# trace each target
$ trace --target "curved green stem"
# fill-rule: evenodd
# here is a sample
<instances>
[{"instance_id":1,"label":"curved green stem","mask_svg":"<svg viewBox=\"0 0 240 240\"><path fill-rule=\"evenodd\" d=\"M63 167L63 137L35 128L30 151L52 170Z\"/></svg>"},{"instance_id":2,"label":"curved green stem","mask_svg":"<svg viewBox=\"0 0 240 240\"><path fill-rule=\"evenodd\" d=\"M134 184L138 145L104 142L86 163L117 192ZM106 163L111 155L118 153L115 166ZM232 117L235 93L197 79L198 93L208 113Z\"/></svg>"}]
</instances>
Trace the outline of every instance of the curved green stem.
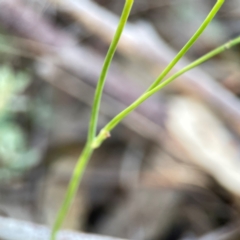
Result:
<instances>
[{"instance_id":1,"label":"curved green stem","mask_svg":"<svg viewBox=\"0 0 240 240\"><path fill-rule=\"evenodd\" d=\"M98 82L95 94L94 99L91 116L89 127L87 143L83 150L82 154L79 158L72 177L66 194L62 205L57 215L51 234L51 240L55 240L57 233L61 226L67 214L73 200L75 196L82 177L92 153L93 152L92 143L96 135L96 131L99 111L102 94L107 74L115 52L120 38L124 28L127 22L134 0L126 0L124 8L115 34L110 46L104 62L100 76Z\"/></svg>"},{"instance_id":2,"label":"curved green stem","mask_svg":"<svg viewBox=\"0 0 240 240\"><path fill-rule=\"evenodd\" d=\"M119 24L114 37L112 41L105 59L101 73L98 82L97 88L96 88L94 100L92 110L90 122L88 136L88 141L92 141L96 135L96 131L99 111L101 99L104 86L107 74L115 52L120 38L122 34L123 30L125 26L131 10L134 0L126 0L126 2L120 19Z\"/></svg>"},{"instance_id":3,"label":"curved green stem","mask_svg":"<svg viewBox=\"0 0 240 240\"><path fill-rule=\"evenodd\" d=\"M148 89L147 91L151 90L157 86L164 78L173 68L177 63L187 52L196 41L202 33L210 23L214 17L221 7L225 0L218 0L204 21L199 28L191 38L186 44L178 53L175 57L163 71L159 76Z\"/></svg>"},{"instance_id":4,"label":"curved green stem","mask_svg":"<svg viewBox=\"0 0 240 240\"><path fill-rule=\"evenodd\" d=\"M130 113L151 96L180 76L186 72L206 61L216 55L231 47L240 43L240 37L238 37L234 39L217 48L185 67L163 82L156 87L150 90L144 94L128 107L111 120L100 132L98 136L95 139L93 143L93 147L96 148L100 146L101 144L106 138L110 133L110 131L114 128Z\"/></svg>"},{"instance_id":5,"label":"curved green stem","mask_svg":"<svg viewBox=\"0 0 240 240\"><path fill-rule=\"evenodd\" d=\"M119 114L103 128L98 136L95 138L99 111L102 94L107 74L109 68L121 35L131 10L134 0L126 0L122 15L116 32L105 59L96 90L89 127L87 144L78 160L64 200L62 206L59 211L51 233L51 240L55 240L57 233L61 226L69 209L73 199L76 194L79 184L85 170L94 148L98 147L109 135L109 133L117 124L144 101L156 92L158 91L182 74L218 53L211 52L213 55L209 54L191 64L174 75L159 85L162 80L195 42L213 18L220 8L224 1L225 0L218 0L217 2L203 23L193 36L162 73L152 85L149 89L149 91L144 94L131 105ZM229 43L225 45L223 50L230 47Z\"/></svg>"},{"instance_id":6,"label":"curved green stem","mask_svg":"<svg viewBox=\"0 0 240 240\"><path fill-rule=\"evenodd\" d=\"M89 143L84 148L81 155L78 160L77 165L75 166L73 174L68 188L62 205L59 211L51 233L51 240L55 240L58 230L60 229L63 222L70 207L74 197L76 194L79 184L81 180L87 164L90 158L93 151Z\"/></svg>"}]
</instances>

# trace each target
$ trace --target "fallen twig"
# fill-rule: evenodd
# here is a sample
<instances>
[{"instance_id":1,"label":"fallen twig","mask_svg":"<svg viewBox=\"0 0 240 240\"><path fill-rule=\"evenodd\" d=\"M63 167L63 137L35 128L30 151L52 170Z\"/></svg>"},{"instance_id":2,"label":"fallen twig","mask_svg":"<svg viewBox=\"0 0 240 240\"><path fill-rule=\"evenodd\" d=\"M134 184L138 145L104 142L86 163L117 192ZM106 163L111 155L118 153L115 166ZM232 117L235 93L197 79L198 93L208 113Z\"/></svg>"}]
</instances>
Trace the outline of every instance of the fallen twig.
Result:
<instances>
[{"instance_id":1,"label":"fallen twig","mask_svg":"<svg viewBox=\"0 0 240 240\"><path fill-rule=\"evenodd\" d=\"M48 240L50 236L50 229L44 226L36 224L4 217L0 217L0 238L4 240ZM110 237L94 235L94 234L79 233L71 231L67 231L63 230L65 231L60 231L58 235L58 240L119 240L121 239Z\"/></svg>"}]
</instances>

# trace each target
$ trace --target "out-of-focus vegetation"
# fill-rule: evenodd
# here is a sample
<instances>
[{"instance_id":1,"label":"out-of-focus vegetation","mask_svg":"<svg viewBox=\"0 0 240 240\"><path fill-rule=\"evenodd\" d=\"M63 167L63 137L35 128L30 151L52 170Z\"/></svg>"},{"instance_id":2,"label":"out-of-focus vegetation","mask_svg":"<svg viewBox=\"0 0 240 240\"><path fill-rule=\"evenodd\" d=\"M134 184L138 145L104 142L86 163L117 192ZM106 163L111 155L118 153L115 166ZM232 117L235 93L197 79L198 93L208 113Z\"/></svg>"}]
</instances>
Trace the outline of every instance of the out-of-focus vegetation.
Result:
<instances>
[{"instance_id":1,"label":"out-of-focus vegetation","mask_svg":"<svg viewBox=\"0 0 240 240\"><path fill-rule=\"evenodd\" d=\"M16 120L16 115L20 112L26 112L28 109L28 103L29 99L25 96L21 94L26 88L30 83L30 79L27 73L21 72L15 73L11 67L7 66L2 66L0 69L0 178L2 182L8 180L12 178L21 175L25 171L34 166L37 160L37 156L34 150L29 149L28 144L27 137L23 129L19 125Z\"/></svg>"}]
</instances>

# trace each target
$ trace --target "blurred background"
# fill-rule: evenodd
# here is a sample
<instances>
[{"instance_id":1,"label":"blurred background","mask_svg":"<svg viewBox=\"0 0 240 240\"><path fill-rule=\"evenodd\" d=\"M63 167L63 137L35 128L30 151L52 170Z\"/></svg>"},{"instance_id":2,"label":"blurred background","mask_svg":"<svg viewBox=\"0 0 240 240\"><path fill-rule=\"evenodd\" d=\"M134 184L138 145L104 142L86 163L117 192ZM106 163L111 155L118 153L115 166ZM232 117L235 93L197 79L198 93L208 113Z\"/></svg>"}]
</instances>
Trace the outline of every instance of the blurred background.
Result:
<instances>
[{"instance_id":1,"label":"blurred background","mask_svg":"<svg viewBox=\"0 0 240 240\"><path fill-rule=\"evenodd\" d=\"M236 46L212 59L181 77L162 91L152 97L131 114L112 132L112 136L94 153L63 228L83 232L120 238L142 240L236 240L240 238L240 47ZM0 7L0 239L7 240L35 239L25 232L20 236L24 224L39 237L37 224L52 226L66 190L74 166L86 140L89 118L94 91L101 68L124 4L124 0L0 0ZM136 0L109 73L102 102L99 124L99 130L114 116L140 96L198 28L216 1L212 0ZM240 0L227 1L214 20L186 56L177 66L172 73L216 47L239 35L240 29ZM67 236L63 239L73 239Z\"/></svg>"}]
</instances>

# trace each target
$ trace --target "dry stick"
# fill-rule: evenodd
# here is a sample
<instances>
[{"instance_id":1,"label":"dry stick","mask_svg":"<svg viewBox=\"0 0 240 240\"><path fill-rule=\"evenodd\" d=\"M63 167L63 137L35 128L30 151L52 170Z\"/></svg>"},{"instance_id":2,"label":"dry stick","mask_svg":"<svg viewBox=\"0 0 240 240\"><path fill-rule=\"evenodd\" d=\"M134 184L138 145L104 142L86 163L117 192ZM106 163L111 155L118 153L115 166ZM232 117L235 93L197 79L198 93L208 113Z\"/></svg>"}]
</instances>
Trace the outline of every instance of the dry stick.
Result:
<instances>
[{"instance_id":1,"label":"dry stick","mask_svg":"<svg viewBox=\"0 0 240 240\"><path fill-rule=\"evenodd\" d=\"M0 216L0 239L9 240L48 240L50 236L50 230L48 227L30 222L23 221L6 217L4 217ZM113 238L115 237L102 236L94 234L78 233L80 232L69 231L63 230L65 231L59 231L59 234L58 239L61 240L122 240L124 239Z\"/></svg>"},{"instance_id":2,"label":"dry stick","mask_svg":"<svg viewBox=\"0 0 240 240\"><path fill-rule=\"evenodd\" d=\"M124 8L120 19L119 24L105 59L103 66L102 71L99 78L95 94L94 99L91 116L89 127L87 143L86 144L74 170L65 198L61 207L57 215L56 220L53 227L51 235L51 240L55 240L57 233L61 226L70 207L74 197L76 195L79 184L86 167L89 159L91 156L93 151L92 144L95 138L99 111L102 94L107 74L113 57L115 52L122 33L125 26L127 22L134 0L126 0Z\"/></svg>"}]
</instances>

